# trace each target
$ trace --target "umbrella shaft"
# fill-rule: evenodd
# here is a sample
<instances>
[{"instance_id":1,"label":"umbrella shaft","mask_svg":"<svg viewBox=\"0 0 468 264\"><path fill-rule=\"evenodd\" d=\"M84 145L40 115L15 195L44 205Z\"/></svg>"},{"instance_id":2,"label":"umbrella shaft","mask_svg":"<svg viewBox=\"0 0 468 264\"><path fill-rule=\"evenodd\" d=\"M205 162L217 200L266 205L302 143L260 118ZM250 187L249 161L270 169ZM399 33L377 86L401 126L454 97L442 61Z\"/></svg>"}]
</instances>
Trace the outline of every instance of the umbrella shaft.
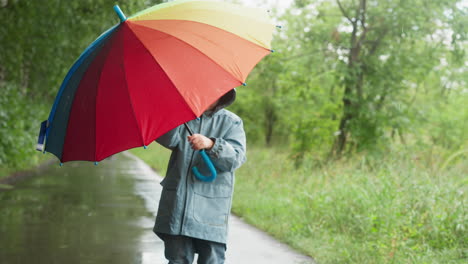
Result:
<instances>
[{"instance_id":1,"label":"umbrella shaft","mask_svg":"<svg viewBox=\"0 0 468 264\"><path fill-rule=\"evenodd\" d=\"M123 22L127 20L126 16L124 14L118 5L115 5L114 7L114 11L116 12L119 17L121 22Z\"/></svg>"},{"instance_id":2,"label":"umbrella shaft","mask_svg":"<svg viewBox=\"0 0 468 264\"><path fill-rule=\"evenodd\" d=\"M189 127L187 123L184 123L185 126L191 136L194 134L190 127Z\"/></svg>"}]
</instances>

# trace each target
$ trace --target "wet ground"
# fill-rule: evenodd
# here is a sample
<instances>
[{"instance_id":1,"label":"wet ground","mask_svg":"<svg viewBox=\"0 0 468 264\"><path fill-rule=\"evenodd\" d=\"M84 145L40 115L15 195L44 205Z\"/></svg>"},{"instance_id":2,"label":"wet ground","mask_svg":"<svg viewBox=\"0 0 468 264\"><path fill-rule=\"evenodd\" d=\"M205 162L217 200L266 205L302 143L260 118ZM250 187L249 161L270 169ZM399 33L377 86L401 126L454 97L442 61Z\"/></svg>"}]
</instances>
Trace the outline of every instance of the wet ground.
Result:
<instances>
[{"instance_id":1,"label":"wet ground","mask_svg":"<svg viewBox=\"0 0 468 264\"><path fill-rule=\"evenodd\" d=\"M160 178L145 164L132 156L120 154L100 163L96 166L88 162L70 162L61 167L57 163L37 172L31 177L16 184L14 189L0 192L0 264L45 263L89 263L156 264L165 263L162 242L153 234L152 229L160 192ZM293 252L286 246L272 239L267 235L247 225L237 218L232 216L227 256L227 264L242 263L312 263L310 259Z\"/></svg>"},{"instance_id":2,"label":"wet ground","mask_svg":"<svg viewBox=\"0 0 468 264\"><path fill-rule=\"evenodd\" d=\"M154 178L147 178L149 175L134 165L134 161L120 155L109 161L105 161L96 166L86 162L77 162L67 163L62 167L55 164L34 177L16 184L14 189L0 193L0 263L155 263L159 255L160 263L164 263L161 243L152 233L153 215L145 205L145 200L134 193L145 193L150 184L157 184ZM151 188L154 197L159 197L158 188Z\"/></svg>"}]
</instances>

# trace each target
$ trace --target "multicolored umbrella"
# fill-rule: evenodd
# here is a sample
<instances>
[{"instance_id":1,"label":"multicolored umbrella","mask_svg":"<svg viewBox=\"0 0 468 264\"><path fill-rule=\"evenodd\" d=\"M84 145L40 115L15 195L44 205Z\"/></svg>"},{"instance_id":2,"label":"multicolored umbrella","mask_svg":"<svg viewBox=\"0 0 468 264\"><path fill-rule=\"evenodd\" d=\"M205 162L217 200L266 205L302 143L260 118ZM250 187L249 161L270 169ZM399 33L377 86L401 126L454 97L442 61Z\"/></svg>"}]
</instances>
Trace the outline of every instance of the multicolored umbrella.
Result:
<instances>
[{"instance_id":1,"label":"multicolored umbrella","mask_svg":"<svg viewBox=\"0 0 468 264\"><path fill-rule=\"evenodd\" d=\"M272 51L270 45L275 26L270 23L268 12L260 9L241 7L230 3L201 0L183 0L156 5L127 18L118 7L113 7L122 21L105 32L85 50L70 69L61 86L47 121L43 122L38 149L54 154L63 162L77 160L100 161L116 153L135 147L147 146L160 136L183 123L201 116L208 106L230 90L245 83L248 74L261 59Z\"/></svg>"}]
</instances>

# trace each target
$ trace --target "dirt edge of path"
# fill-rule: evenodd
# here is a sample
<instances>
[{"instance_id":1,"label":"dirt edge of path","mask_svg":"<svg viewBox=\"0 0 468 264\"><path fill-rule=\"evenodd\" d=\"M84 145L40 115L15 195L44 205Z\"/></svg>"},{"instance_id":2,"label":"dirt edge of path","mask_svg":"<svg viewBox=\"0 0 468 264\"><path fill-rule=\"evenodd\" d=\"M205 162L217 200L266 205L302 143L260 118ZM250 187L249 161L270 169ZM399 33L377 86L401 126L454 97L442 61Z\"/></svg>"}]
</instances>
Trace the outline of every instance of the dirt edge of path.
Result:
<instances>
[{"instance_id":1,"label":"dirt edge of path","mask_svg":"<svg viewBox=\"0 0 468 264\"><path fill-rule=\"evenodd\" d=\"M37 174L34 172L39 172L43 170L49 166L54 163L54 159L50 159L50 160L45 161L36 166L29 169L17 171L8 176L4 177L0 179L0 184L10 185L14 185L19 182L35 175ZM10 188L2 188L0 185L0 192L10 190Z\"/></svg>"}]
</instances>

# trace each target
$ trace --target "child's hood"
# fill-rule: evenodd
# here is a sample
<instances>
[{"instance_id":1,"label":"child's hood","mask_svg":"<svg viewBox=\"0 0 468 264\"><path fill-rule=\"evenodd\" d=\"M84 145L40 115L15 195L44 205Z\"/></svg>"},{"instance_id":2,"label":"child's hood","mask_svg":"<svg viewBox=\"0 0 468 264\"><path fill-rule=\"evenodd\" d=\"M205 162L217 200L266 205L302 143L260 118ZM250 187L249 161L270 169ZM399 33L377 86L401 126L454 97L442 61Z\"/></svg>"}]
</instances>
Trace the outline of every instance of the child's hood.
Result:
<instances>
[{"instance_id":1,"label":"child's hood","mask_svg":"<svg viewBox=\"0 0 468 264\"><path fill-rule=\"evenodd\" d=\"M218 102L217 104L211 113L215 113L220 110L230 105L235 101L236 97L236 90L234 89L232 89L221 97Z\"/></svg>"}]
</instances>

